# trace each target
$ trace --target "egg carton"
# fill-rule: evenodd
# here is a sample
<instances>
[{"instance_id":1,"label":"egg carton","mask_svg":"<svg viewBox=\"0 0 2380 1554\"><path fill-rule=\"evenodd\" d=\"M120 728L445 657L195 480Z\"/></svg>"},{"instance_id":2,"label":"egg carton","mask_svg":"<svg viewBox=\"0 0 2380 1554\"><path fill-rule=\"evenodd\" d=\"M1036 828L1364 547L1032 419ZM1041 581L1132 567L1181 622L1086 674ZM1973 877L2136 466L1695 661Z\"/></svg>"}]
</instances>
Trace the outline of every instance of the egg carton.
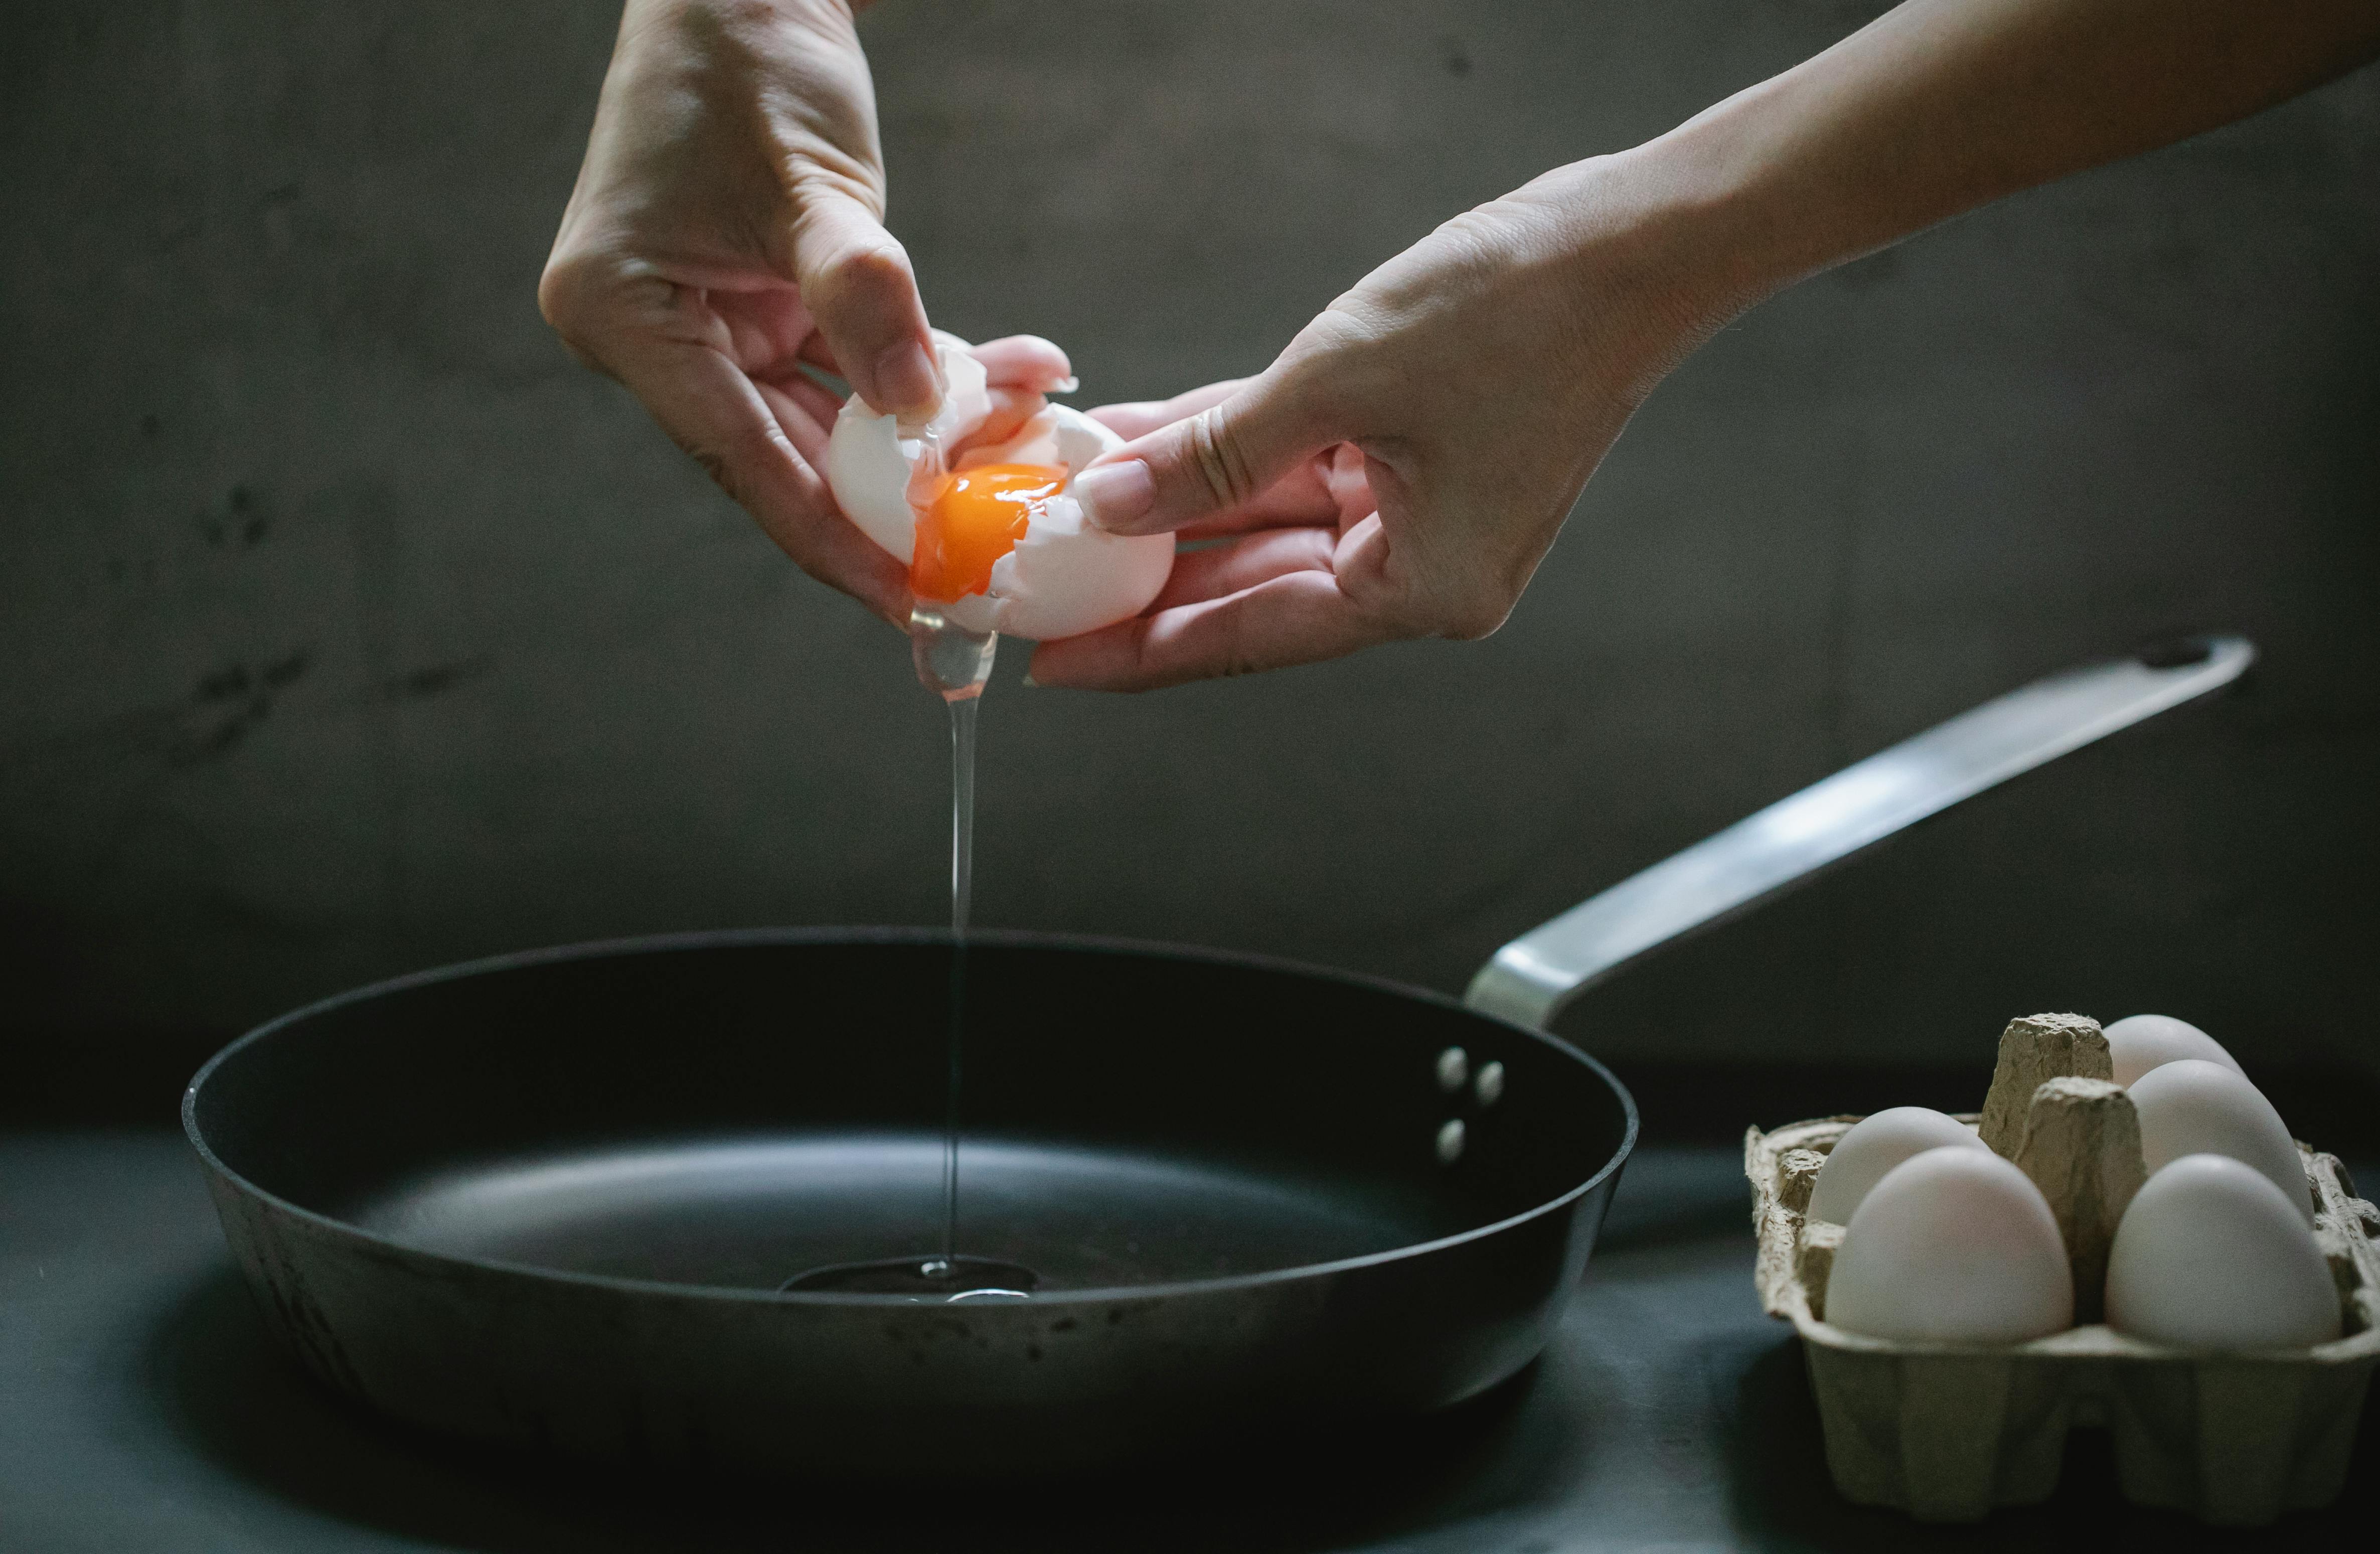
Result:
<instances>
[{"instance_id":1,"label":"egg carton","mask_svg":"<svg viewBox=\"0 0 2380 1554\"><path fill-rule=\"evenodd\" d=\"M1855 1503L1896 1507L1925 1522L1978 1521L1998 1506L2039 1503L2055 1489L2069 1428L2083 1424L2111 1430L2121 1493L2134 1504L2183 1511L2216 1525L2263 1525L2285 1512L2325 1505L2340 1494L2368 1383L2380 1358L2380 1209L2360 1197L2338 1158L2298 1146L2316 1210L2316 1235L2338 1287L2344 1337L2303 1349L2227 1353L2184 1350L2132 1337L2096 1321L2015 1345L1883 1341L1850 1332L1825 1321L1825 1286L1844 1227L1806 1217L1812 1188L1827 1154L1859 1117L1835 1116L1746 1133L1745 1158L1758 1242L1755 1281L1766 1310L1794 1324L1821 1415L1829 1472L1840 1493ZM2071 1176L2035 1172L2065 1229L2077 1212ZM2045 1082L2034 1096L2030 1120L2038 1124L2061 1098ZM1999 1084L1980 1123L2008 1105ZM2096 1315L2095 1289L2082 1314Z\"/></svg>"}]
</instances>

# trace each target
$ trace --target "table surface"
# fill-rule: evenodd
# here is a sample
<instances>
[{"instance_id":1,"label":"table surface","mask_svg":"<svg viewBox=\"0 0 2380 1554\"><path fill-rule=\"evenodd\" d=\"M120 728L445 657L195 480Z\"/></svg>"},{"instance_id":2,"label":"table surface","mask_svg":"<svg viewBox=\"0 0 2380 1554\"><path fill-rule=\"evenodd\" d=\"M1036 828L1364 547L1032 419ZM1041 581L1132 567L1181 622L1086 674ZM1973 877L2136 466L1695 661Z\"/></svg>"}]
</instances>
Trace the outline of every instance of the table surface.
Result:
<instances>
[{"instance_id":1,"label":"table surface","mask_svg":"<svg viewBox=\"0 0 2380 1554\"><path fill-rule=\"evenodd\" d=\"M2245 1539L2127 1506L2114 1494L2104 1435L2077 1431L2057 1499L1969 1528L1920 1528L1896 1513L1845 1506L1826 1483L1817 1423L1794 1339L1758 1309L1751 1286L1752 1243L1738 1154L1727 1147L1645 1147L1631 1163L1588 1277L1544 1361L1492 1396L1378 1440L1318 1442L1297 1461L1186 1464L1094 1481L968 1491L887 1486L662 1481L478 1456L368 1418L312 1385L270 1345L225 1252L194 1159L171 1131L89 1130L0 1133L0 1550L322 1551L951 1550L1453 1551L1521 1554L1594 1549L2000 1549L2084 1547L2371 1548L2365 1499L2380 1476L2380 1432L2367 1412L2346 1510L2297 1516Z\"/></svg>"}]
</instances>

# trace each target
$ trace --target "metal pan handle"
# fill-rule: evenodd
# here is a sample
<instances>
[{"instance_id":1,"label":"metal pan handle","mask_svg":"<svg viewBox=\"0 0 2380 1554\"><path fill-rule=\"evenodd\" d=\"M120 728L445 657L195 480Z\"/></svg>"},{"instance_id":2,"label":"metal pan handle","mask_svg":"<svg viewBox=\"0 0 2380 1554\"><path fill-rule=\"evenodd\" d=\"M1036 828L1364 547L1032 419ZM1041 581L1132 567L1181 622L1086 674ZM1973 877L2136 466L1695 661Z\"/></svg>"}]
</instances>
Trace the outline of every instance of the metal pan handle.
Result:
<instances>
[{"instance_id":1,"label":"metal pan handle","mask_svg":"<svg viewBox=\"0 0 2380 1554\"><path fill-rule=\"evenodd\" d=\"M2096 663L2036 681L1868 758L1638 873L1502 947L1471 982L1464 1002L1475 1009L1542 1029L1574 997L1644 953L1804 880L1826 866L2024 771L2234 681L2256 656L2252 643L2235 635L2194 638L2169 650Z\"/></svg>"}]
</instances>

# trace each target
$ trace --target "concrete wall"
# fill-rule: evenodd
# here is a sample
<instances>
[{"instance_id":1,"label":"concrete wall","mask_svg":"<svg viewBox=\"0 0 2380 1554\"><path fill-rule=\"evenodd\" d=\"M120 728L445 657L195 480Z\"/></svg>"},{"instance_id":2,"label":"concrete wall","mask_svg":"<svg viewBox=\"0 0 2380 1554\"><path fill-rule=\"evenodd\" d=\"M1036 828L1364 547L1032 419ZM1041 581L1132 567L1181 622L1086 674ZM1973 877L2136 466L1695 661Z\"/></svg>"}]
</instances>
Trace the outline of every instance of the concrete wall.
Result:
<instances>
[{"instance_id":1,"label":"concrete wall","mask_svg":"<svg viewBox=\"0 0 2380 1554\"><path fill-rule=\"evenodd\" d=\"M2037 674L2186 628L2243 629L2266 653L2253 687L2046 771L1596 995L1575 1016L1587 1045L1619 1058L1789 1051L1979 1061L2005 1016L2039 1007L2184 1013L2268 1062L2372 1050L2380 574L2380 80L2369 71L2252 123L1979 213L1767 304L1680 371L1628 431L1510 626L1484 645L1412 645L1332 666L1123 701L1021 689L1015 653L987 704L978 905L982 921L1242 946L1454 988L1505 937L1829 770ZM90 1050L231 1028L361 978L540 942L699 925L934 921L942 912L943 735L895 637L791 569L615 388L574 366L537 317L532 287L577 162L614 19L594 0L73 3L15 4L0 74L0 909L12 1031ZM1800 0L1517 5L891 1L868 18L902 235L939 322L970 336L1034 329L1069 346L1093 398L1149 396L1257 367L1333 293L1447 215L1563 160L1630 143L1833 41L1877 7Z\"/></svg>"}]
</instances>

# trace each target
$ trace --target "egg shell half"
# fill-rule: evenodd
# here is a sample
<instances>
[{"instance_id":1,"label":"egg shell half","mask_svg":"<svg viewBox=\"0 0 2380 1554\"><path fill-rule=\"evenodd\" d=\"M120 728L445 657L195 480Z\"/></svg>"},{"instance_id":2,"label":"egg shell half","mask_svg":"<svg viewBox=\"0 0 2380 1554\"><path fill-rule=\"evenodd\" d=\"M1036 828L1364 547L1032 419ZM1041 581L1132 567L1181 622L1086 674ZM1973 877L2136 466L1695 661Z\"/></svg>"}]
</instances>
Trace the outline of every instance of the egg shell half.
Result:
<instances>
[{"instance_id":1,"label":"egg shell half","mask_svg":"<svg viewBox=\"0 0 2380 1554\"><path fill-rule=\"evenodd\" d=\"M1837 1141L1815 1179L1807 1213L1814 1219L1846 1224L1876 1182L1903 1161L1927 1149L1944 1147L1986 1148L1974 1131L1948 1114L1928 1108L1903 1106L1878 1111L1861 1120Z\"/></svg>"},{"instance_id":2,"label":"egg shell half","mask_svg":"<svg viewBox=\"0 0 2380 1554\"><path fill-rule=\"evenodd\" d=\"M840 409L824 460L828 482L847 518L905 566L914 556L916 516L906 496L912 467L929 440L947 450L985 421L992 410L985 368L957 337L935 332L937 359L945 385L944 398L933 417L920 425L904 428L894 416L876 414L855 394Z\"/></svg>"},{"instance_id":3,"label":"egg shell half","mask_svg":"<svg viewBox=\"0 0 2380 1554\"><path fill-rule=\"evenodd\" d=\"M1825 1293L1825 1320L1849 1331L1887 1340L1987 1343L2020 1342L2063 1329L2073 1322L2072 1279L2054 1216L2038 1188L2013 1164L1986 1149L1942 1147L1915 1155L1891 1169L1870 1189L1846 1227Z\"/></svg>"},{"instance_id":4,"label":"egg shell half","mask_svg":"<svg viewBox=\"0 0 2380 1554\"><path fill-rule=\"evenodd\" d=\"M2179 1346L2224 1349L2296 1347L2328 1342L2341 1336L2341 1311L2336 1285L2317 1242L2290 1200L2261 1172L2227 1155L2191 1154L2173 1160L2153 1174L2130 1204L2115 1236L2107 1274L2106 1299L2108 1324L2132 1336Z\"/></svg>"},{"instance_id":5,"label":"egg shell half","mask_svg":"<svg viewBox=\"0 0 2380 1554\"><path fill-rule=\"evenodd\" d=\"M905 566L915 556L917 514L908 501L912 476L929 445L941 447L954 470L1003 463L1062 466L1071 477L1125 441L1111 430L1066 406L1047 405L1005 439L950 456L992 413L984 368L954 336L936 335L947 391L941 408L922 427L907 428L869 409L856 395L845 402L830 438L824 467L837 502L857 528ZM949 603L941 613L964 627L1044 641L1072 636L1132 618L1152 602L1171 573L1175 547L1172 534L1117 536L1088 524L1074 496L1062 491L1035 510L1025 535L991 568L988 590Z\"/></svg>"},{"instance_id":6,"label":"egg shell half","mask_svg":"<svg viewBox=\"0 0 2380 1554\"><path fill-rule=\"evenodd\" d=\"M2113 1083L2128 1087L2152 1069L2174 1061L2194 1059L2217 1062L2245 1075L2242 1068L2222 1046L2198 1027L2178 1018L2157 1014L2138 1014L2117 1021L2103 1029L2111 1057Z\"/></svg>"},{"instance_id":7,"label":"egg shell half","mask_svg":"<svg viewBox=\"0 0 2380 1554\"><path fill-rule=\"evenodd\" d=\"M2183 1156L2204 1153L2229 1157L2258 1170L2292 1202L2305 1225L2313 1223L2314 1206L2299 1151L2288 1128L2265 1096L2234 1068L2201 1059L2179 1059L2152 1069L2129 1088L2140 1125L2144 1168L2151 1176Z\"/></svg>"}]
</instances>

